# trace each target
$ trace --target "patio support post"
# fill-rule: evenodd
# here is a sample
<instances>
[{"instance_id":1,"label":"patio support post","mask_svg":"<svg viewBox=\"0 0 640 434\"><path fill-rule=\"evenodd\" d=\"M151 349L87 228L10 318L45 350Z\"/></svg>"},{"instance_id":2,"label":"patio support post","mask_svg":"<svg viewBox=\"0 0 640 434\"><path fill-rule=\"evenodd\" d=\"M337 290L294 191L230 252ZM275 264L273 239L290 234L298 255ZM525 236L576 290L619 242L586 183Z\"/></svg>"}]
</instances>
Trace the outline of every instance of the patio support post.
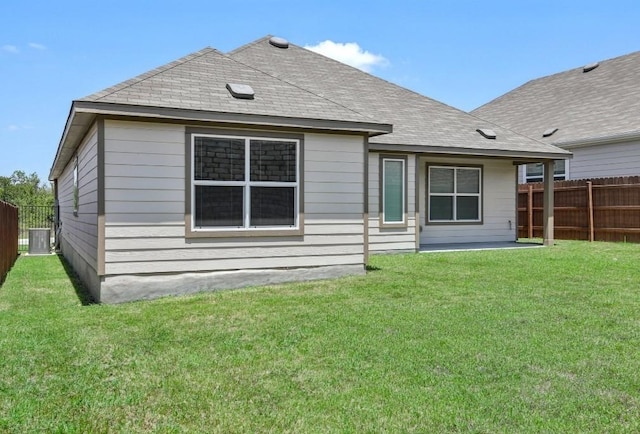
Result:
<instances>
[{"instance_id":1,"label":"patio support post","mask_svg":"<svg viewBox=\"0 0 640 434\"><path fill-rule=\"evenodd\" d=\"M549 160L544 162L544 181L543 204L543 244L546 246L552 246L554 243L554 160Z\"/></svg>"}]
</instances>

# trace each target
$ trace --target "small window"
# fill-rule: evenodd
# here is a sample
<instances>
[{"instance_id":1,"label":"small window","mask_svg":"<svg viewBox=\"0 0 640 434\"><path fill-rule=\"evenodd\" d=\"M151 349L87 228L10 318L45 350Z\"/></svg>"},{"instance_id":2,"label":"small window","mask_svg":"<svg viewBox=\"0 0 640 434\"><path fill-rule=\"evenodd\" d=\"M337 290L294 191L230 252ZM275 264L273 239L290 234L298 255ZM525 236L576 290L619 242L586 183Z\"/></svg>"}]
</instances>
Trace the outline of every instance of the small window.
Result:
<instances>
[{"instance_id":1,"label":"small window","mask_svg":"<svg viewBox=\"0 0 640 434\"><path fill-rule=\"evenodd\" d=\"M74 161L73 176L73 210L74 214L78 214L79 204L79 191L78 168L78 157L76 156Z\"/></svg>"},{"instance_id":2,"label":"small window","mask_svg":"<svg viewBox=\"0 0 640 434\"><path fill-rule=\"evenodd\" d=\"M298 227L299 191L299 140L201 135L192 135L192 228L196 231L210 231L270 229L294 229Z\"/></svg>"},{"instance_id":3,"label":"small window","mask_svg":"<svg viewBox=\"0 0 640 434\"><path fill-rule=\"evenodd\" d=\"M476 167L428 166L428 222L480 222L482 217L482 168Z\"/></svg>"},{"instance_id":4,"label":"small window","mask_svg":"<svg viewBox=\"0 0 640 434\"><path fill-rule=\"evenodd\" d=\"M383 157L381 159L381 206L380 208L382 225L406 225L406 166L407 160L403 157Z\"/></svg>"},{"instance_id":5,"label":"small window","mask_svg":"<svg viewBox=\"0 0 640 434\"><path fill-rule=\"evenodd\" d=\"M544 167L543 163L533 163L531 164L527 164L525 170L525 182L529 183L544 182ZM566 179L566 160L555 160L554 163L554 181L560 181Z\"/></svg>"}]
</instances>

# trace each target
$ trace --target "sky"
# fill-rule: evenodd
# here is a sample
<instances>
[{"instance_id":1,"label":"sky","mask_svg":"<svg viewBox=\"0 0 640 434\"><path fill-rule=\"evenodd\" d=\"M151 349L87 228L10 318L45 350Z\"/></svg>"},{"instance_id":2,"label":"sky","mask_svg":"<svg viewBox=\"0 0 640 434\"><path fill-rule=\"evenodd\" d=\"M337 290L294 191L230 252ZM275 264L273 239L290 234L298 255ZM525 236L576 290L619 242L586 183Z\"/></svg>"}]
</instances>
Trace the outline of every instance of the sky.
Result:
<instances>
[{"instance_id":1,"label":"sky","mask_svg":"<svg viewBox=\"0 0 640 434\"><path fill-rule=\"evenodd\" d=\"M552 0L364 0L360 1L246 0L205 1L127 0L78 1L64 0L3 0L0 6L0 176L8 176L16 170L37 173L41 180L46 181L73 100L81 98L208 46L227 52L267 35L275 35L357 67L375 75L465 111L469 111L533 79L640 50L640 2L636 0Z\"/></svg>"}]
</instances>

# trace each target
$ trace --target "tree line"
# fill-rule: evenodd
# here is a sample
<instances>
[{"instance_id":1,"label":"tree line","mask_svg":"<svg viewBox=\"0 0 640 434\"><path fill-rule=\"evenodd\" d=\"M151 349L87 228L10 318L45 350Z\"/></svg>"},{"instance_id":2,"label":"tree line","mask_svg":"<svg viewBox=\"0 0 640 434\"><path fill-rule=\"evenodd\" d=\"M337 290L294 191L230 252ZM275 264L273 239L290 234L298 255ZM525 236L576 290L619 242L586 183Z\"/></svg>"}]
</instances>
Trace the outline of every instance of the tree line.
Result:
<instances>
[{"instance_id":1,"label":"tree line","mask_svg":"<svg viewBox=\"0 0 640 434\"><path fill-rule=\"evenodd\" d=\"M52 189L48 183L41 181L35 172L28 175L23 171L17 169L9 176L0 176L0 200L10 203L18 207L33 206L52 206L54 202L54 197Z\"/></svg>"}]
</instances>

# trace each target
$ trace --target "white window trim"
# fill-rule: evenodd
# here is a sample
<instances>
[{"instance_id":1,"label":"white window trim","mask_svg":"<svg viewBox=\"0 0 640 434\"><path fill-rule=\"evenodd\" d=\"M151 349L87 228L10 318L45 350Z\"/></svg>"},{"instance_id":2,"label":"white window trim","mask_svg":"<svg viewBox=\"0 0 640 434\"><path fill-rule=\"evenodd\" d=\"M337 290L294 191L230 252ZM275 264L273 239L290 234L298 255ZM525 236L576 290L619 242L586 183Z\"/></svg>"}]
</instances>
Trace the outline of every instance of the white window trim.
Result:
<instances>
[{"instance_id":1,"label":"white window trim","mask_svg":"<svg viewBox=\"0 0 640 434\"><path fill-rule=\"evenodd\" d=\"M300 143L299 139L250 136L192 133L191 138L191 173L190 177L191 189L191 232L205 232L215 233L245 231L277 231L298 230L300 226L300 205L299 201L300 175ZM195 180L195 141L197 137L203 137L244 140L245 145L244 149L245 181L223 181ZM243 217L244 225L231 227L196 227L196 209L195 194L197 185L204 186L242 186L244 190ZM290 182L250 181L250 143L253 140L276 141L296 142L296 182ZM294 187L294 225L288 226L250 226L251 192L251 186L256 187Z\"/></svg>"},{"instance_id":2,"label":"white window trim","mask_svg":"<svg viewBox=\"0 0 640 434\"><path fill-rule=\"evenodd\" d=\"M427 205L427 223L481 223L483 216L482 209L483 196L482 167L472 166L457 166L435 165L428 165ZM454 169L454 184L453 193L431 193L431 169ZM457 169L472 170L476 170L479 174L479 193L457 193ZM443 219L431 219L431 203L430 199L432 196L443 197L453 197L453 213L454 219L449 220ZM478 197L478 219L457 219L457 203L456 199L458 196L465 197Z\"/></svg>"},{"instance_id":3,"label":"white window trim","mask_svg":"<svg viewBox=\"0 0 640 434\"><path fill-rule=\"evenodd\" d=\"M405 210L406 210L406 187L405 183L406 175L406 159L402 158L382 157L382 184L381 188L382 192L382 213L383 219L381 223L391 225L405 225L407 218ZM386 219L385 205L386 203L386 191L385 187L386 183L385 181L386 177L386 162L389 161L402 162L402 189L401 193L402 203L402 220L398 221L396 220L390 221Z\"/></svg>"}]
</instances>

